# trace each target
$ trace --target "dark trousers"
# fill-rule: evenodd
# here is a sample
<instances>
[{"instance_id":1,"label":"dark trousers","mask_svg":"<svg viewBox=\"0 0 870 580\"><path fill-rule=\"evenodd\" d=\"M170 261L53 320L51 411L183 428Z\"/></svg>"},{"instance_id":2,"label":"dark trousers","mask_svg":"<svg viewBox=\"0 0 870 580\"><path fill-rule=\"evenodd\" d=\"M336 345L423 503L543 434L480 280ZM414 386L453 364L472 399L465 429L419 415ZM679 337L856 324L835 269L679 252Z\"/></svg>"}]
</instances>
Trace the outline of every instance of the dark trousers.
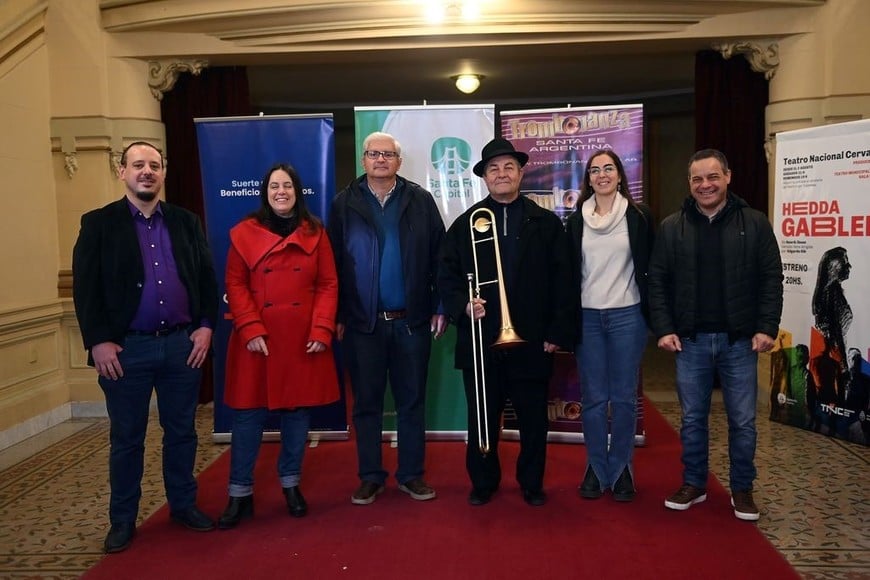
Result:
<instances>
[{"instance_id":1,"label":"dark trousers","mask_svg":"<svg viewBox=\"0 0 870 580\"><path fill-rule=\"evenodd\" d=\"M425 411L426 383L431 347L430 329L428 324L409 329L406 319L385 320L379 319L372 334L361 333L349 327L345 331L343 351L352 386L353 400L353 422L356 429L356 442L358 458L358 474L361 480L381 484L385 482L388 473L383 469L381 448L385 394L388 380L392 391L397 417L398 461L396 479L402 484L423 476L425 453Z\"/></svg>"},{"instance_id":2,"label":"dark trousers","mask_svg":"<svg viewBox=\"0 0 870 580\"><path fill-rule=\"evenodd\" d=\"M197 444L195 413L198 400L201 371L185 364L193 345L184 329L163 337L130 335L125 339L124 349L117 355L125 375L117 380L100 377L99 383L105 395L110 424L110 445L109 468L111 494L109 514L111 523L135 523L138 513L144 464L145 440L152 392L156 390L160 424L163 430L162 462L164 485L171 511L184 510L195 505L197 486L193 473Z\"/></svg>"},{"instance_id":3,"label":"dark trousers","mask_svg":"<svg viewBox=\"0 0 870 580\"><path fill-rule=\"evenodd\" d=\"M486 371L486 410L490 448L488 453L482 454L479 445L477 411L473 369L463 369L463 373L468 413L468 443L466 453L466 466L473 487L493 491L498 488L501 478L501 469L498 453L498 448L501 420L506 400L510 399L517 416L520 438L520 450L516 467L516 479L522 489L536 491L542 489L546 459L548 420L547 412L548 392L547 381L518 378L510 358L496 354L495 359L488 364Z\"/></svg>"}]
</instances>

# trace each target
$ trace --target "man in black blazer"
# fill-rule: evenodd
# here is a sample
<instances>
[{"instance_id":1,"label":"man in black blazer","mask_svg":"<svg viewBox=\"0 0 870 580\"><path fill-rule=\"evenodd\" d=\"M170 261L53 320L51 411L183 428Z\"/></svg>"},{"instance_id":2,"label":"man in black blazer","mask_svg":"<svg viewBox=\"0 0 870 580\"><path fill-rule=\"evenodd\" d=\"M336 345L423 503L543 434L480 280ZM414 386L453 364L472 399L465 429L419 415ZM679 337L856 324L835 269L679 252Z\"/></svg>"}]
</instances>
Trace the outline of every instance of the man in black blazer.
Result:
<instances>
[{"instance_id":1,"label":"man in black blazer","mask_svg":"<svg viewBox=\"0 0 870 580\"><path fill-rule=\"evenodd\" d=\"M145 438L152 391L156 390L160 422L163 429L163 463L164 483L172 520L198 532L214 529L214 523L196 507L197 483L192 473L198 441L194 422L203 362L209 350L218 307L218 293L213 262L198 218L190 212L158 200L165 176L163 153L148 142L135 142L122 153L120 175L126 186L126 197L83 215L79 236L73 251L73 299L89 363L97 369L110 420L110 529L103 546L107 554L126 550L134 535L141 490Z\"/></svg>"}]
</instances>

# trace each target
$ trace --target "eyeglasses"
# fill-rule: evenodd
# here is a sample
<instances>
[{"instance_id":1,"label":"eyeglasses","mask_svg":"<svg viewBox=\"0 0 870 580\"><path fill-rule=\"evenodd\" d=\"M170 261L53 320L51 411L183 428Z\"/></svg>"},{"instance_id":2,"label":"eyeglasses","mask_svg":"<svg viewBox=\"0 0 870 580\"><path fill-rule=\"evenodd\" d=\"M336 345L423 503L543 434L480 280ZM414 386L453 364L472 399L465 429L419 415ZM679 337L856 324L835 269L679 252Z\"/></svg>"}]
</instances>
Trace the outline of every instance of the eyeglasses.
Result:
<instances>
[{"instance_id":1,"label":"eyeglasses","mask_svg":"<svg viewBox=\"0 0 870 580\"><path fill-rule=\"evenodd\" d=\"M589 168L588 173L593 176L596 176L603 172L605 174L611 174L617 171L615 167L616 166L608 164L602 168L596 167L598 166Z\"/></svg>"},{"instance_id":2,"label":"eyeglasses","mask_svg":"<svg viewBox=\"0 0 870 580\"><path fill-rule=\"evenodd\" d=\"M391 160L399 157L398 153L394 151L388 151L366 150L364 153L366 157L370 159L375 160L380 156L387 160Z\"/></svg>"}]
</instances>

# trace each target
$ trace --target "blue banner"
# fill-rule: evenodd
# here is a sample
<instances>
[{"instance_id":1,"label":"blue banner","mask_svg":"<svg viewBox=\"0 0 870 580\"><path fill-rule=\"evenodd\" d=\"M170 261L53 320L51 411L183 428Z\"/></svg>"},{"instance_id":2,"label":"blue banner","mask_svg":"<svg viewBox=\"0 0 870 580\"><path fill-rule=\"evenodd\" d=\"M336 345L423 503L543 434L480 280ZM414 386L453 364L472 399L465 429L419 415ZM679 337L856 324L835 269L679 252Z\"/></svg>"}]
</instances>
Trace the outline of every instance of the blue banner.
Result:
<instances>
[{"instance_id":1,"label":"blue banner","mask_svg":"<svg viewBox=\"0 0 870 580\"><path fill-rule=\"evenodd\" d=\"M223 402L227 342L232 328L226 303L224 274L229 243L229 230L245 216L259 208L260 181L268 168L279 161L291 164L300 175L307 207L324 222L335 193L334 125L332 114L317 115L301 115L195 119L203 185L206 225L208 240L214 256L221 297L218 325L214 335L214 426L215 440L228 440L232 422L232 411ZM340 437L347 437L346 405L343 385L340 390L342 398L339 402L312 410L311 425L312 432L341 431ZM277 429L277 422L274 417L268 426L271 431ZM344 376L339 366L339 381ZM323 432L319 437L328 438Z\"/></svg>"}]
</instances>

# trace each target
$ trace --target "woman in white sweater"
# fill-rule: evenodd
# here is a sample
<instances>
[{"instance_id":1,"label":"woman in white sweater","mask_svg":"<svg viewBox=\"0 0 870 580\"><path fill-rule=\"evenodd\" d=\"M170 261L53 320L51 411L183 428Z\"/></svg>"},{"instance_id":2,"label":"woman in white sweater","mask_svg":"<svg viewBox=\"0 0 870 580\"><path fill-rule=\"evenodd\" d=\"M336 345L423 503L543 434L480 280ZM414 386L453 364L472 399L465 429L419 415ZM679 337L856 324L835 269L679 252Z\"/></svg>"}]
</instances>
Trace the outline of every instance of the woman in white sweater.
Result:
<instances>
[{"instance_id":1,"label":"woman in white sweater","mask_svg":"<svg viewBox=\"0 0 870 580\"><path fill-rule=\"evenodd\" d=\"M654 240L654 223L648 207L635 201L630 195L627 178L620 158L611 150L601 150L592 154L587 163L577 211L568 219L567 226L572 248L575 287L579 301L579 343L575 349L581 384L582 424L587 455L587 466L579 492L582 498L597 499L610 487L616 501L631 501L635 495L635 478L632 463L637 414L637 390L639 369L647 337L647 286L648 264Z\"/></svg>"}]
</instances>

